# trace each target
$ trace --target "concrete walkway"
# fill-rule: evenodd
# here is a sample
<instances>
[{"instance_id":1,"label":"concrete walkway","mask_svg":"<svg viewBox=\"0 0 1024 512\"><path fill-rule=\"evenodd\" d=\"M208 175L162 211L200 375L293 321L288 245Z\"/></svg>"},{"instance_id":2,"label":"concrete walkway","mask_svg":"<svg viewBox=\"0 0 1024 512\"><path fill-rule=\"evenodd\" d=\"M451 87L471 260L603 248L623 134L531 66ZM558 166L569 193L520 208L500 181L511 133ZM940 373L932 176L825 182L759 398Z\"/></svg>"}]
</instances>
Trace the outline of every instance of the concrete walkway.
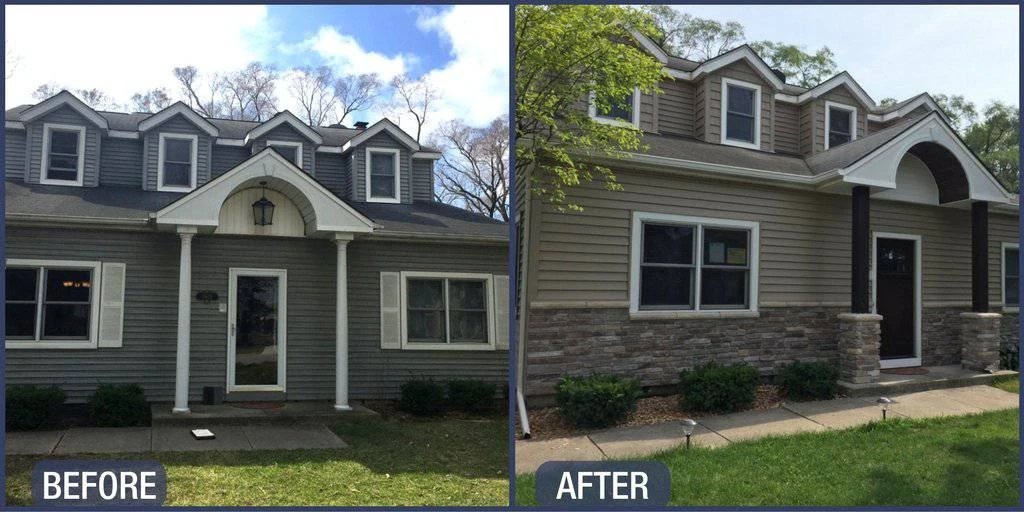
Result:
<instances>
[{"instance_id":1,"label":"concrete walkway","mask_svg":"<svg viewBox=\"0 0 1024 512\"><path fill-rule=\"evenodd\" d=\"M877 397L863 397L807 402L785 403L779 408L747 411L724 415L700 418L691 441L691 445L715 448L734 442L773 436L847 428L880 420L882 415L875 401ZM517 473L532 473L544 462L552 460L594 461L611 458L639 457L673 448L685 442L680 421L672 421L649 425L615 428L581 436L534 441L517 440L515 451ZM897 402L887 413L897 417L918 418L972 414L1019 407L1019 395L988 386L975 386L927 391L891 396Z\"/></svg>"},{"instance_id":2,"label":"concrete walkway","mask_svg":"<svg viewBox=\"0 0 1024 512\"><path fill-rule=\"evenodd\" d=\"M269 425L229 426L211 426L217 439L198 441L192 437L189 427L174 426L119 428L74 428L64 431L10 432L6 433L6 454L11 455L67 455L91 453L130 453L180 451L209 451L344 448L348 445L326 427L318 424L296 424L287 426Z\"/></svg>"}]
</instances>

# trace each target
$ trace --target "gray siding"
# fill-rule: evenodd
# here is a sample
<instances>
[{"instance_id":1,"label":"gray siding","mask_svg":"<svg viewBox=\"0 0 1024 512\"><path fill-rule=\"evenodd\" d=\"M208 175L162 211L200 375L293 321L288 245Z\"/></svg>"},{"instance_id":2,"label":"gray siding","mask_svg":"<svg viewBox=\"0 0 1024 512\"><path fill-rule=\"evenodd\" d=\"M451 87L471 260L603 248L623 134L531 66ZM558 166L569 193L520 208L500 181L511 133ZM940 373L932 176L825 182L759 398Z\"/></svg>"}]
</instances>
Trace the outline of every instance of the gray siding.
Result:
<instances>
[{"instance_id":1,"label":"gray siding","mask_svg":"<svg viewBox=\"0 0 1024 512\"><path fill-rule=\"evenodd\" d=\"M668 80L659 84L663 92L658 99L658 131L664 134L678 135L692 137L694 133L694 101L695 89L693 84L679 80Z\"/></svg>"},{"instance_id":2,"label":"gray siding","mask_svg":"<svg viewBox=\"0 0 1024 512\"><path fill-rule=\"evenodd\" d=\"M658 98L652 93L641 93L640 98L639 128L646 132L657 132L658 116Z\"/></svg>"},{"instance_id":3,"label":"gray siding","mask_svg":"<svg viewBox=\"0 0 1024 512\"><path fill-rule=\"evenodd\" d=\"M344 162L346 158L339 154L329 153L318 154L316 165L316 177L318 181L334 193L343 199L348 200L347 181L348 183L347 168Z\"/></svg>"},{"instance_id":4,"label":"gray siding","mask_svg":"<svg viewBox=\"0 0 1024 512\"><path fill-rule=\"evenodd\" d=\"M302 143L302 170L311 175L316 176L316 158L315 145L291 126L284 124L276 127L262 137L255 139L252 143L252 154L255 154L263 150L266 146L266 141L270 140L290 142L298 142Z\"/></svg>"},{"instance_id":5,"label":"gray siding","mask_svg":"<svg viewBox=\"0 0 1024 512\"><path fill-rule=\"evenodd\" d=\"M145 190L157 190L159 152L159 133L194 134L198 136L197 163L197 188L210 180L211 158L213 139L196 127L181 115L176 115L160 125L151 129L143 134L144 172L143 186Z\"/></svg>"},{"instance_id":6,"label":"gray siding","mask_svg":"<svg viewBox=\"0 0 1024 512\"><path fill-rule=\"evenodd\" d=\"M101 145L101 130L70 107L63 106L26 125L28 135L26 151L29 156L26 180L31 183L39 183L41 174L41 164L42 156L44 123L54 123L82 126L86 127L83 186L93 187L99 184L98 174Z\"/></svg>"},{"instance_id":7,"label":"gray siding","mask_svg":"<svg viewBox=\"0 0 1024 512\"><path fill-rule=\"evenodd\" d=\"M412 202L411 188L410 165L411 155L406 147L385 132L381 132L375 135L359 146L352 149L353 163L353 179L354 193L353 198L357 201L366 201L366 181L365 177L366 161L366 148L391 148L400 149L399 166L400 199L403 204Z\"/></svg>"},{"instance_id":8,"label":"gray siding","mask_svg":"<svg viewBox=\"0 0 1024 512\"><path fill-rule=\"evenodd\" d=\"M143 171L143 147L139 140L108 138L104 140L102 152L100 156L100 171L99 175L100 185L122 186L140 188L142 187Z\"/></svg>"},{"instance_id":9,"label":"gray siding","mask_svg":"<svg viewBox=\"0 0 1024 512\"><path fill-rule=\"evenodd\" d=\"M433 160L425 159L412 159L412 201L429 201L433 200L434 173L434 164Z\"/></svg>"},{"instance_id":10,"label":"gray siding","mask_svg":"<svg viewBox=\"0 0 1024 512\"><path fill-rule=\"evenodd\" d=\"M211 174L210 179L216 178L237 166L252 156L250 149L243 147L214 145L211 162Z\"/></svg>"},{"instance_id":11,"label":"gray siding","mask_svg":"<svg viewBox=\"0 0 1024 512\"><path fill-rule=\"evenodd\" d=\"M4 155L5 177L8 179L24 179L26 167L26 149L27 145L26 141L27 133L25 130L15 130L5 129L5 157Z\"/></svg>"}]
</instances>

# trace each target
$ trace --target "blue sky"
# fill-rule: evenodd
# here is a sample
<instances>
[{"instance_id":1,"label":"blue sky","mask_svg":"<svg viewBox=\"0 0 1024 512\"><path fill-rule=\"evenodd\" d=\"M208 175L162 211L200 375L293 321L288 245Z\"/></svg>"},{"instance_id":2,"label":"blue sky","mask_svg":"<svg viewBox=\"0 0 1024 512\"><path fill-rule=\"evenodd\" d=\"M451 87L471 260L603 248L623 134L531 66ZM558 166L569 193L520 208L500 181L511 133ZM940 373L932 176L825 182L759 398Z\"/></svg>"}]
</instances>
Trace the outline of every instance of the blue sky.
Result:
<instances>
[{"instance_id":1,"label":"blue sky","mask_svg":"<svg viewBox=\"0 0 1024 512\"><path fill-rule=\"evenodd\" d=\"M230 5L220 6L116 5L112 6L5 6L5 42L16 63L12 76L5 81L7 106L33 102L32 93L40 84L52 82L68 88L99 88L126 105L133 93L164 86L173 93L180 91L170 71L176 66L195 65L204 77L236 70L253 60L275 64L283 75L277 89L280 109L298 110L288 92L288 74L298 67L328 65L338 74L378 73L385 81L400 73L429 80L441 94L424 132L455 118L479 127L508 111L508 6L342 6ZM348 124L358 120L374 121L386 115L395 120L395 114L382 107L345 119ZM396 119L406 129L412 119L407 117ZM63 41L74 41L75 51L69 52ZM182 36L182 27L188 27L189 37Z\"/></svg>"}]
</instances>

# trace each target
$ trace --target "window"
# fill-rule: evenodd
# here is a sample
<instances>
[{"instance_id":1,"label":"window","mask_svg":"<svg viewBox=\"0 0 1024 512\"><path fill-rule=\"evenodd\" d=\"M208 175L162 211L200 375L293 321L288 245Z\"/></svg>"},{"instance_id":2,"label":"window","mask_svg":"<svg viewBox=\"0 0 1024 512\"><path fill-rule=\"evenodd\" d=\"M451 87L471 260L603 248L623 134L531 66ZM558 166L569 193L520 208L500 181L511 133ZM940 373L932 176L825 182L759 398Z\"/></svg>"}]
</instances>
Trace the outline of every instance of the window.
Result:
<instances>
[{"instance_id":1,"label":"window","mask_svg":"<svg viewBox=\"0 0 1024 512\"><path fill-rule=\"evenodd\" d=\"M158 190L165 191L190 191L196 187L198 136L194 135L161 133L159 137L158 178Z\"/></svg>"},{"instance_id":2,"label":"window","mask_svg":"<svg viewBox=\"0 0 1024 512\"><path fill-rule=\"evenodd\" d=\"M51 124L44 124L43 131L43 142L44 146L41 164L40 182L44 184L67 185L75 185L79 186L83 185L84 152L86 128L82 126Z\"/></svg>"},{"instance_id":3,"label":"window","mask_svg":"<svg viewBox=\"0 0 1024 512\"><path fill-rule=\"evenodd\" d=\"M831 102L826 102L826 123L828 130L826 134L825 149L836 147L856 139L856 125L857 119L855 107Z\"/></svg>"},{"instance_id":4,"label":"window","mask_svg":"<svg viewBox=\"0 0 1024 512\"><path fill-rule=\"evenodd\" d=\"M301 169L302 167L302 142L273 141L267 140L267 146L272 148Z\"/></svg>"},{"instance_id":5,"label":"window","mask_svg":"<svg viewBox=\"0 0 1024 512\"><path fill-rule=\"evenodd\" d=\"M631 259L631 313L652 314L669 311L709 311L732 310L756 311L759 225L755 222L712 219L638 212L634 214Z\"/></svg>"},{"instance_id":6,"label":"window","mask_svg":"<svg viewBox=\"0 0 1024 512\"><path fill-rule=\"evenodd\" d=\"M404 276L405 348L492 348L494 343L491 322L491 306L488 298L491 292L491 276L482 274L437 274L406 272Z\"/></svg>"},{"instance_id":7,"label":"window","mask_svg":"<svg viewBox=\"0 0 1024 512\"><path fill-rule=\"evenodd\" d=\"M639 88L634 88L634 91L615 102L607 109L603 109L599 110L595 102L593 92L591 95L589 109L590 117L599 122L615 124L633 125L637 127L639 123L640 97Z\"/></svg>"},{"instance_id":8,"label":"window","mask_svg":"<svg viewBox=\"0 0 1024 512\"><path fill-rule=\"evenodd\" d=\"M76 348L95 347L95 332L98 296L99 262L47 262L24 260L9 260L6 272L6 338L8 347L14 345L20 348Z\"/></svg>"},{"instance_id":9,"label":"window","mask_svg":"<svg viewBox=\"0 0 1024 512\"><path fill-rule=\"evenodd\" d=\"M1019 244L1002 243L1002 283L1003 305L1005 309L1015 310L1019 308Z\"/></svg>"},{"instance_id":10,"label":"window","mask_svg":"<svg viewBox=\"0 0 1024 512\"><path fill-rule=\"evenodd\" d=\"M726 78L722 78L722 119L721 142L725 144L754 149L760 149L760 116L761 90L760 86Z\"/></svg>"},{"instance_id":11,"label":"window","mask_svg":"<svg viewBox=\"0 0 1024 512\"><path fill-rule=\"evenodd\" d=\"M399 161L400 151L396 149L385 149L367 148L366 153L367 170L366 175L366 193L367 201L374 202L399 202L400 192L400 187L398 174L399 170Z\"/></svg>"}]
</instances>

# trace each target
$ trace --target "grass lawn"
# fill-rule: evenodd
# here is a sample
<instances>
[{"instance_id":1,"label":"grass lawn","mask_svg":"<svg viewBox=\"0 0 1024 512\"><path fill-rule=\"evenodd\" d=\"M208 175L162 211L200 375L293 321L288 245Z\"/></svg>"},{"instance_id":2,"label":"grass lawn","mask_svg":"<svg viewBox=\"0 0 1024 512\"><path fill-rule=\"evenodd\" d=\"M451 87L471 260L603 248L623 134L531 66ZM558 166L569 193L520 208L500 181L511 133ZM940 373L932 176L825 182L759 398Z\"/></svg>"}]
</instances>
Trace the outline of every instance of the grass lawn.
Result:
<instances>
[{"instance_id":1,"label":"grass lawn","mask_svg":"<svg viewBox=\"0 0 1024 512\"><path fill-rule=\"evenodd\" d=\"M905 420L871 424L847 430L771 438L739 443L716 449L677 449L647 458L664 462L673 474L672 504L679 505L750 506L784 506L807 505L830 506L906 505L994 505L1015 506L1019 504L1019 480L1018 409L976 415L926 420ZM535 504L533 475L517 477L517 503Z\"/></svg>"},{"instance_id":2,"label":"grass lawn","mask_svg":"<svg viewBox=\"0 0 1024 512\"><path fill-rule=\"evenodd\" d=\"M332 429L351 446L347 449L307 451L187 452L137 454L129 457L158 460L165 466L169 481L166 505L187 506L219 505L254 506L346 505L351 506L387 505L471 506L476 505L508 506L508 452L507 421L503 416L477 420L407 421L390 420L341 424ZM7 504L26 505L31 503L30 477L33 465L44 457L7 456ZM130 458L119 453L106 458Z\"/></svg>"},{"instance_id":3,"label":"grass lawn","mask_svg":"<svg viewBox=\"0 0 1024 512\"><path fill-rule=\"evenodd\" d=\"M992 386L1009 392L1018 393L1020 392L1020 381L1018 376L1006 376L995 379L992 383Z\"/></svg>"}]
</instances>

